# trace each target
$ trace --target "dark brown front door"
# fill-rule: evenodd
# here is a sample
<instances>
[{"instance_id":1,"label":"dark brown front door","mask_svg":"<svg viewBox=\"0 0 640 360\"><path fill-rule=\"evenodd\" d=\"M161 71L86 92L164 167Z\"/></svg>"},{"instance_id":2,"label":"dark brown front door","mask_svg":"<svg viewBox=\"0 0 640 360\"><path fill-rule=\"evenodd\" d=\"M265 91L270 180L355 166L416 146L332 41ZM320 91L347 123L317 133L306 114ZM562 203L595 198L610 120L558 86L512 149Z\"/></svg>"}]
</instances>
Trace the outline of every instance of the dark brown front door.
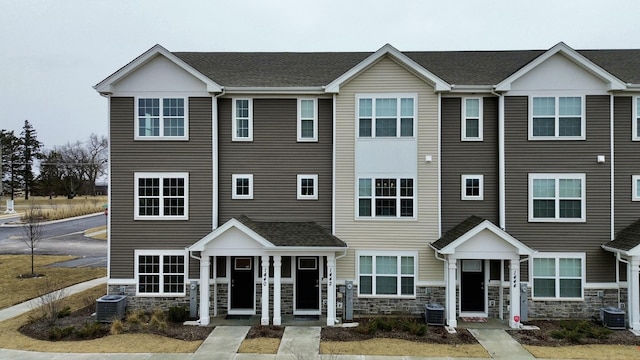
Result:
<instances>
[{"instance_id":1,"label":"dark brown front door","mask_svg":"<svg viewBox=\"0 0 640 360\"><path fill-rule=\"evenodd\" d=\"M296 267L296 310L304 310L319 311L319 298L320 294L319 271L319 261L318 257L298 257Z\"/></svg>"},{"instance_id":2,"label":"dark brown front door","mask_svg":"<svg viewBox=\"0 0 640 360\"><path fill-rule=\"evenodd\" d=\"M484 264L483 260L462 260L461 283L461 300L461 312L485 312L485 292L484 288L485 284Z\"/></svg>"},{"instance_id":3,"label":"dark brown front door","mask_svg":"<svg viewBox=\"0 0 640 360\"><path fill-rule=\"evenodd\" d=\"M230 295L230 310L254 310L254 294L255 272L253 264L254 262L252 257L231 257L231 272Z\"/></svg>"}]
</instances>

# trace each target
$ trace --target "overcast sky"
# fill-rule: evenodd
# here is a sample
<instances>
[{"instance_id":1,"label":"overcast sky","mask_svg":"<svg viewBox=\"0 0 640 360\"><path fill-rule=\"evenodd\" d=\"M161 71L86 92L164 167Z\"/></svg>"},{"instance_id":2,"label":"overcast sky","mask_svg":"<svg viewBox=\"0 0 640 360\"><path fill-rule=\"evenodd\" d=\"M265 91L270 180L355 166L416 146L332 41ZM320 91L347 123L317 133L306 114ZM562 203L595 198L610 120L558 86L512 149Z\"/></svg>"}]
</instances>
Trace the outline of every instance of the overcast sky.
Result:
<instances>
[{"instance_id":1,"label":"overcast sky","mask_svg":"<svg viewBox=\"0 0 640 360\"><path fill-rule=\"evenodd\" d=\"M486 50L547 49L562 41L575 49L640 48L640 0L529 0L478 0L434 1L378 0L352 1L348 0L214 1L166 1L156 0L134 1L60 0L54 1L0 0L0 128L19 132L26 118L33 124L46 148L88 138L91 132L107 136L107 100L96 93L91 87L157 43L172 51L373 51L388 43L401 50Z\"/></svg>"}]
</instances>

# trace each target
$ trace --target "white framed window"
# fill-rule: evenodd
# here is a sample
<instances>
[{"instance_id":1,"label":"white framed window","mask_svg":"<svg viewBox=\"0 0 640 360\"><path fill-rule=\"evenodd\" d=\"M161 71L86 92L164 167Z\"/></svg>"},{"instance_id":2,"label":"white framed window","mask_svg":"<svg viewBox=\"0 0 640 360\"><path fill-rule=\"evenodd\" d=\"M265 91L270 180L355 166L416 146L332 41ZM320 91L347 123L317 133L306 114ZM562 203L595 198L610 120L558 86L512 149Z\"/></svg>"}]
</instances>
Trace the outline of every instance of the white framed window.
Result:
<instances>
[{"instance_id":1,"label":"white framed window","mask_svg":"<svg viewBox=\"0 0 640 360\"><path fill-rule=\"evenodd\" d=\"M483 175L461 175L461 200L483 200Z\"/></svg>"},{"instance_id":2,"label":"white framed window","mask_svg":"<svg viewBox=\"0 0 640 360\"><path fill-rule=\"evenodd\" d=\"M187 99L183 98L168 98L139 97L136 102L135 140L188 140L188 118Z\"/></svg>"},{"instance_id":3,"label":"white framed window","mask_svg":"<svg viewBox=\"0 0 640 360\"><path fill-rule=\"evenodd\" d=\"M253 199L253 174L232 174L232 199Z\"/></svg>"},{"instance_id":4,"label":"white framed window","mask_svg":"<svg viewBox=\"0 0 640 360\"><path fill-rule=\"evenodd\" d=\"M632 201L640 201L640 175L633 175L632 178Z\"/></svg>"},{"instance_id":5,"label":"white framed window","mask_svg":"<svg viewBox=\"0 0 640 360\"><path fill-rule=\"evenodd\" d=\"M529 140L584 140L586 132L585 108L584 96L579 96L535 97L530 97Z\"/></svg>"},{"instance_id":6,"label":"white framed window","mask_svg":"<svg viewBox=\"0 0 640 360\"><path fill-rule=\"evenodd\" d=\"M415 297L415 288L417 269L417 252L363 251L358 251L356 255L357 259L358 279L358 295L365 297Z\"/></svg>"},{"instance_id":7,"label":"white framed window","mask_svg":"<svg viewBox=\"0 0 640 360\"><path fill-rule=\"evenodd\" d=\"M574 300L583 298L584 284L586 278L585 253L538 253L532 258L530 271L532 278L532 296L534 300L557 299L561 299Z\"/></svg>"},{"instance_id":8,"label":"white framed window","mask_svg":"<svg viewBox=\"0 0 640 360\"><path fill-rule=\"evenodd\" d=\"M359 138L383 138L406 137L414 137L416 120L416 96L413 94L386 94L366 95L357 95L357 125Z\"/></svg>"},{"instance_id":9,"label":"white framed window","mask_svg":"<svg viewBox=\"0 0 640 360\"><path fill-rule=\"evenodd\" d=\"M302 174L297 176L297 200L318 200L318 174Z\"/></svg>"},{"instance_id":10,"label":"white framed window","mask_svg":"<svg viewBox=\"0 0 640 360\"><path fill-rule=\"evenodd\" d=\"M584 222L586 219L586 185L585 174L529 174L529 221L534 222Z\"/></svg>"},{"instance_id":11,"label":"white framed window","mask_svg":"<svg viewBox=\"0 0 640 360\"><path fill-rule=\"evenodd\" d=\"M359 178L358 183L357 216L361 218L414 218L415 210L415 203L414 178Z\"/></svg>"},{"instance_id":12,"label":"white framed window","mask_svg":"<svg viewBox=\"0 0 640 360\"><path fill-rule=\"evenodd\" d=\"M298 99L297 104L297 140L300 142L318 142L318 120L317 99L313 99Z\"/></svg>"},{"instance_id":13,"label":"white framed window","mask_svg":"<svg viewBox=\"0 0 640 360\"><path fill-rule=\"evenodd\" d=\"M188 220L188 194L189 174L184 172L176 173L135 173L134 188L134 220Z\"/></svg>"},{"instance_id":14,"label":"white framed window","mask_svg":"<svg viewBox=\"0 0 640 360\"><path fill-rule=\"evenodd\" d=\"M252 99L244 98L234 98L232 101L232 141L253 141L253 108Z\"/></svg>"},{"instance_id":15,"label":"white framed window","mask_svg":"<svg viewBox=\"0 0 640 360\"><path fill-rule=\"evenodd\" d=\"M633 109L632 130L632 141L640 141L640 97L635 97L633 103Z\"/></svg>"},{"instance_id":16,"label":"white framed window","mask_svg":"<svg viewBox=\"0 0 640 360\"><path fill-rule=\"evenodd\" d=\"M186 293L185 287L186 279L186 274L188 267L186 252L183 250L135 250L135 276L137 284L136 295L159 296L184 296Z\"/></svg>"},{"instance_id":17,"label":"white framed window","mask_svg":"<svg viewBox=\"0 0 640 360\"><path fill-rule=\"evenodd\" d=\"M482 98L462 98L462 117L461 140L464 141L483 141L483 120L482 115L483 111L482 106Z\"/></svg>"}]
</instances>

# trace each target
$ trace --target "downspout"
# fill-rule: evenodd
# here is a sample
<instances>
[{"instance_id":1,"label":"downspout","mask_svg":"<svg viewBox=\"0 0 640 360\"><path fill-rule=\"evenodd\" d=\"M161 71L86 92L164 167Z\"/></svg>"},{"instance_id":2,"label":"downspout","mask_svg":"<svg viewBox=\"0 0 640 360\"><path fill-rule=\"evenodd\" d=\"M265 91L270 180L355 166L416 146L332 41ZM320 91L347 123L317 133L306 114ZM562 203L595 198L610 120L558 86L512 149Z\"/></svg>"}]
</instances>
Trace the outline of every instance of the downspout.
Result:
<instances>
[{"instance_id":1,"label":"downspout","mask_svg":"<svg viewBox=\"0 0 640 360\"><path fill-rule=\"evenodd\" d=\"M218 168L218 128L218 98L226 94L226 90L223 88L221 93L212 97L212 123L213 121L212 128L213 133L212 136L212 151L213 173L213 183L212 216L212 230L215 230L218 226L218 206L219 208L218 193L219 181L218 177L219 173Z\"/></svg>"},{"instance_id":2,"label":"downspout","mask_svg":"<svg viewBox=\"0 0 640 360\"><path fill-rule=\"evenodd\" d=\"M336 95L334 92L333 96L332 109L332 117L333 115L332 124L332 187L332 205L331 214L332 234L335 235L336 233L335 214L336 208L335 204L336 200L336 140ZM346 255L346 250L345 253L343 256Z\"/></svg>"},{"instance_id":3,"label":"downspout","mask_svg":"<svg viewBox=\"0 0 640 360\"><path fill-rule=\"evenodd\" d=\"M498 175L499 182L498 186L499 218L499 227L504 231L506 227L506 194L505 181L506 183L505 174L505 135L504 128L505 124L504 107L504 95L496 93L492 88L491 93L494 95L499 97L498 122L498 156L499 160L498 169L499 174Z\"/></svg>"},{"instance_id":4,"label":"downspout","mask_svg":"<svg viewBox=\"0 0 640 360\"><path fill-rule=\"evenodd\" d=\"M612 93L610 96L610 170L610 223L610 240L615 240L615 202L614 175L615 171L614 164L614 96Z\"/></svg>"},{"instance_id":5,"label":"downspout","mask_svg":"<svg viewBox=\"0 0 640 360\"><path fill-rule=\"evenodd\" d=\"M442 207L441 184L441 165L442 161L441 146L441 134L442 128L441 119L442 111L441 94L442 93L438 92L438 115L437 150L438 157L437 160L438 161L437 168L438 173L437 178L437 186L438 216L438 238L442 237Z\"/></svg>"},{"instance_id":6,"label":"downspout","mask_svg":"<svg viewBox=\"0 0 640 360\"><path fill-rule=\"evenodd\" d=\"M621 302L621 291L619 281L619 263L621 262L626 264L628 269L629 265L629 262L621 258L619 252L616 252L616 259L618 260L616 263L616 279L618 287L618 304L622 303ZM627 293L629 293L629 283L630 279L627 279ZM627 274L629 273L627 270Z\"/></svg>"}]
</instances>

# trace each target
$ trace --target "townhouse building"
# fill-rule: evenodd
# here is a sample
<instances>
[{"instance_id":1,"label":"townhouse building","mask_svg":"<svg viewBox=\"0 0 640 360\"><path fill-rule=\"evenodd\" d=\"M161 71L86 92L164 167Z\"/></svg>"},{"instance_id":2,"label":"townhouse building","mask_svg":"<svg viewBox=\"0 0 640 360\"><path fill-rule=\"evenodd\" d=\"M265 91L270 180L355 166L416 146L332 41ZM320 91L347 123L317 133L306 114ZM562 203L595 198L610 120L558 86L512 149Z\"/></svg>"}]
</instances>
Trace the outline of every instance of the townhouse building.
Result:
<instances>
[{"instance_id":1,"label":"townhouse building","mask_svg":"<svg viewBox=\"0 0 640 360\"><path fill-rule=\"evenodd\" d=\"M526 318L592 317L605 305L624 308L629 328L640 332L640 168L636 161L640 147L640 50L575 50L561 42L548 50L508 51L402 52L387 44L374 53L212 53L170 52L158 44L93 87L109 101L110 157L109 292L129 295L131 306L184 304L194 292L198 295L200 324L207 325L212 316L259 315L262 324L281 324L283 316L324 316L329 326L343 318L345 305L359 315L422 313L426 304L443 304L447 326L456 327L461 316L499 317L515 328Z\"/></svg>"}]
</instances>

